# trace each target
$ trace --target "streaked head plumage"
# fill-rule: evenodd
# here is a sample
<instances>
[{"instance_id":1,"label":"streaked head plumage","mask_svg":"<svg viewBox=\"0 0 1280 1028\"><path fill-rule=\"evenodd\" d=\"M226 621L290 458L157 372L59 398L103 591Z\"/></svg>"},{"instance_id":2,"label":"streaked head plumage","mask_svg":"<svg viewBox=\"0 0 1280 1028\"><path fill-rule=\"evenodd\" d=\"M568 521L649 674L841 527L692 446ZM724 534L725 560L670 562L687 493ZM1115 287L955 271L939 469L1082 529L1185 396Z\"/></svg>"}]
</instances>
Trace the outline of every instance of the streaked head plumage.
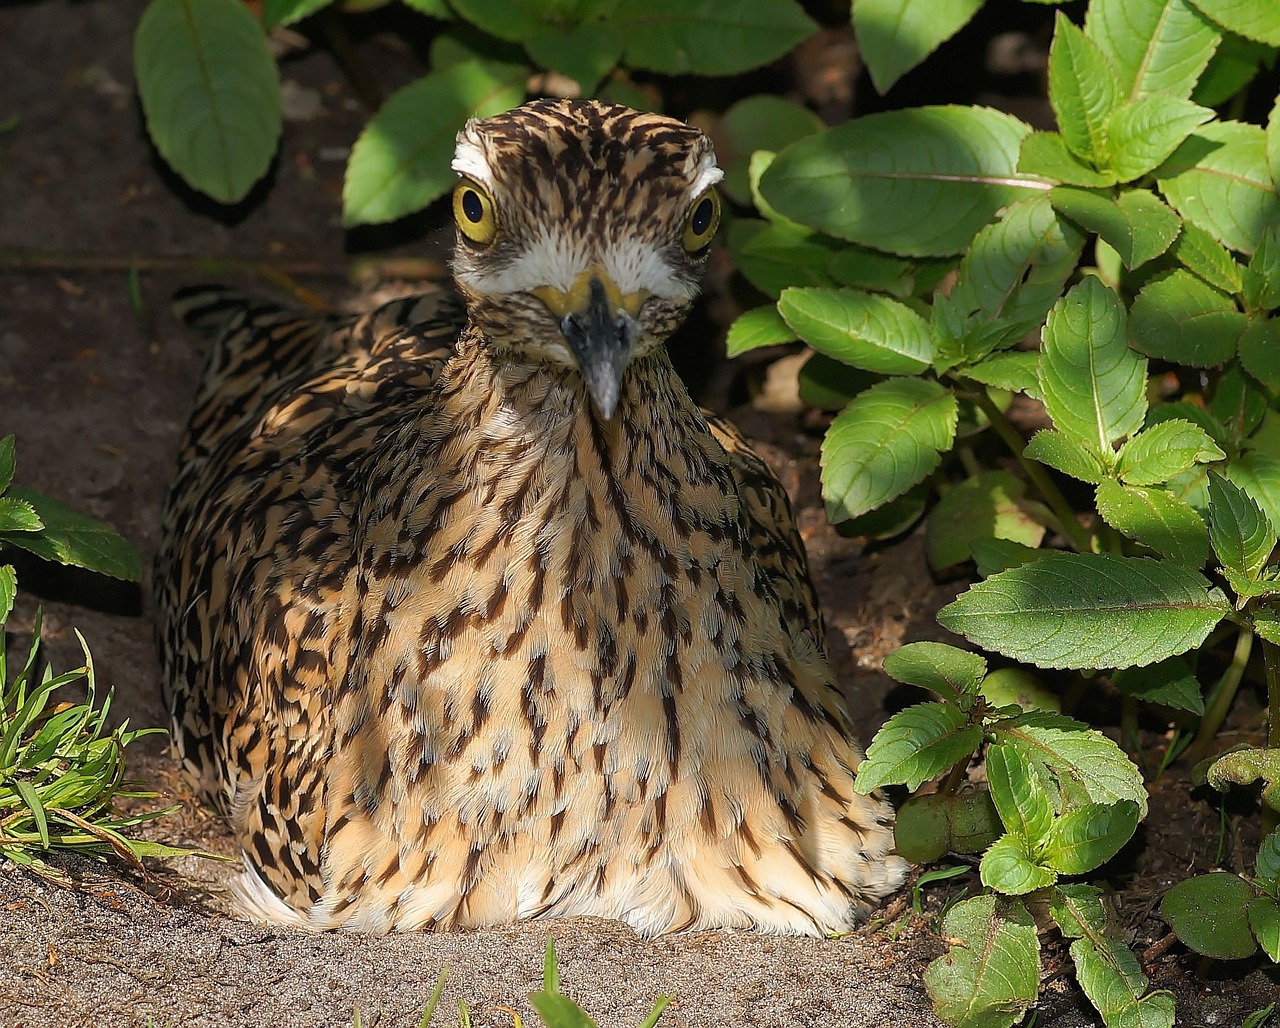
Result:
<instances>
[{"instance_id":1,"label":"streaked head plumage","mask_svg":"<svg viewBox=\"0 0 1280 1028\"><path fill-rule=\"evenodd\" d=\"M455 277L473 318L497 348L547 362L580 367L600 414L611 418L619 382L630 360L661 343L680 322L695 297L720 210L713 186L722 177L707 135L675 119L598 101L536 100L500 115L469 122L459 134L453 168L462 176L453 201L459 230L454 262Z\"/></svg>"}]
</instances>

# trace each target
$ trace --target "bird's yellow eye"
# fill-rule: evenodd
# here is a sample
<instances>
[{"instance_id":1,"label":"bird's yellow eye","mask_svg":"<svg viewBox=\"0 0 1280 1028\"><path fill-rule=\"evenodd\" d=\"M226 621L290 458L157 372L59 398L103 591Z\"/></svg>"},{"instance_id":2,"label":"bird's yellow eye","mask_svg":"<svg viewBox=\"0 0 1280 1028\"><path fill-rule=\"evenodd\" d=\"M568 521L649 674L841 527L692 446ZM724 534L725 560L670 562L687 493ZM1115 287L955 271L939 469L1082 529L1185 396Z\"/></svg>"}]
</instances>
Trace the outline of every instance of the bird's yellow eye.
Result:
<instances>
[{"instance_id":1,"label":"bird's yellow eye","mask_svg":"<svg viewBox=\"0 0 1280 1028\"><path fill-rule=\"evenodd\" d=\"M495 207L491 196L487 189L469 178L464 178L456 186L453 195L454 216L457 226L467 239L481 246L488 246L496 236L498 227Z\"/></svg>"},{"instance_id":2,"label":"bird's yellow eye","mask_svg":"<svg viewBox=\"0 0 1280 1028\"><path fill-rule=\"evenodd\" d=\"M718 195L713 189L708 189L696 199L689 209L682 237L682 245L687 252L692 253L705 249L709 244L718 227L720 214L720 203Z\"/></svg>"}]
</instances>

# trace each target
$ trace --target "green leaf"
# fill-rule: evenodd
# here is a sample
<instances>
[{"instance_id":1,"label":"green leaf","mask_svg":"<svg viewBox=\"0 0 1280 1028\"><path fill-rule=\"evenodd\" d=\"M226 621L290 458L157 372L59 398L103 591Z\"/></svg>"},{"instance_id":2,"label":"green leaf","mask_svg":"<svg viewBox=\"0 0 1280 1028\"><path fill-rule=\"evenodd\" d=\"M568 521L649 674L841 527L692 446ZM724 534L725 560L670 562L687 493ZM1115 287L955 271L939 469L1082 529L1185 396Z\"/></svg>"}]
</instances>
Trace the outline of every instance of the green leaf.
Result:
<instances>
[{"instance_id":1,"label":"green leaf","mask_svg":"<svg viewBox=\"0 0 1280 1028\"><path fill-rule=\"evenodd\" d=\"M544 1022L557 1028L598 1028L597 1023L593 1020L573 1001L560 993L536 992L529 995L530 1001Z\"/></svg>"},{"instance_id":2,"label":"green leaf","mask_svg":"<svg viewBox=\"0 0 1280 1028\"><path fill-rule=\"evenodd\" d=\"M1230 31L1247 38L1274 47L1280 47L1280 9L1273 4L1254 0L1193 0L1196 7L1212 20Z\"/></svg>"},{"instance_id":3,"label":"green leaf","mask_svg":"<svg viewBox=\"0 0 1280 1028\"><path fill-rule=\"evenodd\" d=\"M1208 463L1225 459L1226 455L1202 428L1185 420L1171 418L1140 432L1124 445L1120 453L1117 471L1119 478L1130 485L1153 485L1162 483L1200 463Z\"/></svg>"},{"instance_id":4,"label":"green leaf","mask_svg":"<svg viewBox=\"0 0 1280 1028\"><path fill-rule=\"evenodd\" d=\"M1209 539L1204 521L1190 504L1165 490L1123 485L1109 479L1098 485L1096 501L1098 510L1107 523L1127 537L1152 548L1162 555L1196 569L1202 567L1208 557Z\"/></svg>"},{"instance_id":5,"label":"green leaf","mask_svg":"<svg viewBox=\"0 0 1280 1028\"><path fill-rule=\"evenodd\" d=\"M884 662L884 672L897 681L929 689L953 703L960 704L963 699L974 696L987 670L987 662L981 655L945 644L933 642L917 642L904 645L888 655Z\"/></svg>"},{"instance_id":6,"label":"green leaf","mask_svg":"<svg viewBox=\"0 0 1280 1028\"><path fill-rule=\"evenodd\" d=\"M1038 131L1026 136L1021 145L1017 167L1023 174L1042 177L1063 184L1086 187L1105 187L1115 184L1116 175L1109 170L1098 170L1071 152L1058 132Z\"/></svg>"},{"instance_id":7,"label":"green leaf","mask_svg":"<svg viewBox=\"0 0 1280 1028\"><path fill-rule=\"evenodd\" d=\"M802 366L798 374L799 397L803 403L826 410L837 411L843 408L857 395L879 381L879 377L848 366L816 352L811 354Z\"/></svg>"},{"instance_id":8,"label":"green leaf","mask_svg":"<svg viewBox=\"0 0 1280 1028\"><path fill-rule=\"evenodd\" d=\"M904 73L917 66L943 42L950 38L969 21L982 5L982 0L861 0L853 7L852 18L859 46L876 91L883 95Z\"/></svg>"},{"instance_id":9,"label":"green leaf","mask_svg":"<svg viewBox=\"0 0 1280 1028\"><path fill-rule=\"evenodd\" d=\"M467 61L424 76L394 93L362 130L353 148L346 174L343 195L345 225L388 222L425 206L451 189L457 177L449 167L457 133L468 118L489 116L516 106L523 98L528 69L521 66Z\"/></svg>"},{"instance_id":10,"label":"green leaf","mask_svg":"<svg viewBox=\"0 0 1280 1028\"><path fill-rule=\"evenodd\" d=\"M8 496L30 503L45 526L40 533L10 537L6 540L45 559L83 568L120 579L135 581L141 578L141 560L135 548L105 523L72 510L53 498L32 491L11 489Z\"/></svg>"},{"instance_id":11,"label":"green leaf","mask_svg":"<svg viewBox=\"0 0 1280 1028\"><path fill-rule=\"evenodd\" d=\"M1274 896L1280 893L1280 830L1275 830L1265 837L1259 848L1256 858L1255 884Z\"/></svg>"},{"instance_id":12,"label":"green leaf","mask_svg":"<svg viewBox=\"0 0 1280 1028\"><path fill-rule=\"evenodd\" d=\"M1143 353L1176 363L1205 367L1225 362L1235 353L1238 339L1247 325L1247 317L1237 309L1233 300L1187 271L1176 269L1152 278L1135 299L1131 309L1130 336L1134 347Z\"/></svg>"},{"instance_id":13,"label":"green leaf","mask_svg":"<svg viewBox=\"0 0 1280 1028\"><path fill-rule=\"evenodd\" d=\"M761 189L767 201L788 218L835 236L892 253L919 256L942 256L961 252L979 230L1004 206L1047 188L1046 182L1016 173L1018 150L1030 127L1012 117L986 108L944 107L915 108L866 116L801 140L784 149L761 179Z\"/></svg>"},{"instance_id":14,"label":"green leaf","mask_svg":"<svg viewBox=\"0 0 1280 1028\"><path fill-rule=\"evenodd\" d=\"M1221 34L1221 42L1193 90L1192 100L1210 108L1223 106L1249 85L1260 70L1274 60L1274 50L1231 32Z\"/></svg>"},{"instance_id":15,"label":"green leaf","mask_svg":"<svg viewBox=\"0 0 1280 1028\"><path fill-rule=\"evenodd\" d=\"M786 323L774 305L765 305L747 311L740 315L729 328L726 341L727 356L734 357L754 349L796 341L797 335Z\"/></svg>"},{"instance_id":16,"label":"green leaf","mask_svg":"<svg viewBox=\"0 0 1280 1028\"><path fill-rule=\"evenodd\" d=\"M817 27L795 3L772 0L621 0L612 18L626 42L626 62L632 67L667 74L733 75L768 63L783 55L814 32Z\"/></svg>"},{"instance_id":17,"label":"green leaf","mask_svg":"<svg viewBox=\"0 0 1280 1028\"><path fill-rule=\"evenodd\" d=\"M1210 285L1224 293L1233 294L1240 292L1243 286L1241 267L1226 249L1221 246L1208 232L1189 222L1184 222L1181 232L1172 249L1172 254L1181 264Z\"/></svg>"},{"instance_id":18,"label":"green leaf","mask_svg":"<svg viewBox=\"0 0 1280 1028\"><path fill-rule=\"evenodd\" d=\"M1064 283L1077 264L1085 240L1074 227L1058 218L1046 196L1036 196L1010 205L996 222L980 230L960 265L951 298L966 312L977 312L985 318L1005 318L1013 322L1039 324L1061 294Z\"/></svg>"},{"instance_id":19,"label":"green leaf","mask_svg":"<svg viewBox=\"0 0 1280 1028\"><path fill-rule=\"evenodd\" d=\"M17 581L15 568L11 565L0 565L0 626L4 625L12 609L16 596Z\"/></svg>"},{"instance_id":20,"label":"green leaf","mask_svg":"<svg viewBox=\"0 0 1280 1028\"><path fill-rule=\"evenodd\" d=\"M1005 570L1041 559L1053 551L1031 548L1007 540L997 539L983 539L974 542L972 546L976 569L980 577L986 578Z\"/></svg>"},{"instance_id":21,"label":"green leaf","mask_svg":"<svg viewBox=\"0 0 1280 1028\"><path fill-rule=\"evenodd\" d=\"M1063 884L1049 894L1050 914L1064 936L1069 939L1079 938L1088 934L1101 934L1106 929L1106 913L1101 902L1102 890L1098 887L1079 884Z\"/></svg>"},{"instance_id":22,"label":"green leaf","mask_svg":"<svg viewBox=\"0 0 1280 1028\"><path fill-rule=\"evenodd\" d=\"M940 702L925 702L908 708L892 716L875 736L857 773L854 790L865 795L883 785L905 784L912 792L924 782L945 772L960 761L968 758L982 742L982 726L970 723L966 714L957 708Z\"/></svg>"},{"instance_id":23,"label":"green leaf","mask_svg":"<svg viewBox=\"0 0 1280 1028\"><path fill-rule=\"evenodd\" d=\"M1166 893L1160 908L1160 914L1184 944L1203 955L1219 959L1239 959L1253 955L1257 947L1248 922L1247 905L1252 895L1249 885L1236 875L1228 872L1216 872L1194 877L1178 883Z\"/></svg>"},{"instance_id":24,"label":"green leaf","mask_svg":"<svg viewBox=\"0 0 1280 1028\"><path fill-rule=\"evenodd\" d=\"M1043 853L1044 861L1061 874L1071 875L1086 874L1112 858L1133 836L1139 820L1139 807L1133 800L1123 800L1113 804L1089 804L1068 810L1054 819Z\"/></svg>"},{"instance_id":25,"label":"green leaf","mask_svg":"<svg viewBox=\"0 0 1280 1028\"><path fill-rule=\"evenodd\" d=\"M1215 122L1204 126L1190 136L1160 169L1158 183L1166 199L1189 221L1204 229L1227 248L1251 254L1255 251L1267 227L1280 221L1280 197L1268 169L1265 134L1261 128L1236 122Z\"/></svg>"},{"instance_id":26,"label":"green leaf","mask_svg":"<svg viewBox=\"0 0 1280 1028\"><path fill-rule=\"evenodd\" d=\"M852 244L846 244L832 254L827 265L828 274L840 284L889 294L903 299L930 287L931 280L948 261L909 261L899 257Z\"/></svg>"},{"instance_id":27,"label":"green leaf","mask_svg":"<svg viewBox=\"0 0 1280 1028\"><path fill-rule=\"evenodd\" d=\"M15 446L16 446L15 436L11 434L0 438L0 495L4 492L11 483L16 466Z\"/></svg>"},{"instance_id":28,"label":"green leaf","mask_svg":"<svg viewBox=\"0 0 1280 1028\"><path fill-rule=\"evenodd\" d=\"M43 528L43 523L35 509L30 503L11 496L0 496L0 542L5 534L13 532L22 532L26 533L37 532Z\"/></svg>"},{"instance_id":29,"label":"green leaf","mask_svg":"<svg viewBox=\"0 0 1280 1028\"><path fill-rule=\"evenodd\" d=\"M1054 34L1049 57L1049 99L1055 113L1059 130L1067 147L1084 160L1105 167L1109 151L1106 131L1108 117L1119 104L1122 94L1120 82L1110 61L1098 46L1060 12L1056 15Z\"/></svg>"},{"instance_id":30,"label":"green leaf","mask_svg":"<svg viewBox=\"0 0 1280 1028\"><path fill-rule=\"evenodd\" d=\"M1046 767L1056 779L1068 806L1076 808L1091 804L1112 805L1125 799L1136 803L1141 815L1146 816L1147 796L1141 773L1112 740L1068 717L1044 711L1030 711L994 726L992 733L995 742L1014 744L1025 757Z\"/></svg>"},{"instance_id":31,"label":"green leaf","mask_svg":"<svg viewBox=\"0 0 1280 1028\"><path fill-rule=\"evenodd\" d=\"M1280 305L1280 225L1272 225L1265 228L1258 247L1248 264L1251 275L1245 277L1249 284L1247 299L1251 311L1270 314Z\"/></svg>"},{"instance_id":32,"label":"green leaf","mask_svg":"<svg viewBox=\"0 0 1280 1028\"><path fill-rule=\"evenodd\" d=\"M1226 364L1218 378L1208 409L1212 415L1224 424L1237 440L1248 437L1261 422L1268 408L1268 398L1242 370L1237 362L1232 361Z\"/></svg>"},{"instance_id":33,"label":"green leaf","mask_svg":"<svg viewBox=\"0 0 1280 1028\"><path fill-rule=\"evenodd\" d=\"M624 38L614 23L605 21L594 21L576 25L558 25L541 22L522 40L529 57L541 67L559 72L576 82L584 95L591 95L599 83L616 65L624 50Z\"/></svg>"},{"instance_id":34,"label":"green leaf","mask_svg":"<svg viewBox=\"0 0 1280 1028\"><path fill-rule=\"evenodd\" d=\"M1121 692L1145 701L1188 711L1198 716L1204 713L1204 701L1200 685L1187 662L1182 657L1174 657L1146 667L1122 669L1112 674L1112 682Z\"/></svg>"},{"instance_id":35,"label":"green leaf","mask_svg":"<svg viewBox=\"0 0 1280 1028\"><path fill-rule=\"evenodd\" d=\"M261 27L247 7L235 0L151 0L138 25L134 41L134 68L148 131L163 159L191 186L223 204L239 202L266 172L274 155L282 124L279 75Z\"/></svg>"},{"instance_id":36,"label":"green leaf","mask_svg":"<svg viewBox=\"0 0 1280 1028\"><path fill-rule=\"evenodd\" d=\"M1138 189L1125 190L1116 201L1101 193L1070 186L1057 186L1048 195L1055 209L1090 232L1095 232L1116 250L1127 268L1134 269L1164 253L1178 236L1181 224L1177 215L1151 192Z\"/></svg>"},{"instance_id":37,"label":"green leaf","mask_svg":"<svg viewBox=\"0 0 1280 1028\"><path fill-rule=\"evenodd\" d=\"M1061 700L1036 674L1024 667L1004 667L991 672L982 682L980 692L990 706L999 707L1015 705L1021 708L1061 712Z\"/></svg>"},{"instance_id":38,"label":"green leaf","mask_svg":"<svg viewBox=\"0 0 1280 1028\"><path fill-rule=\"evenodd\" d=\"M488 34L509 42L520 42L532 33L541 21L550 15L549 6L544 0L450 0L450 6L462 17Z\"/></svg>"},{"instance_id":39,"label":"green leaf","mask_svg":"<svg viewBox=\"0 0 1280 1028\"><path fill-rule=\"evenodd\" d=\"M965 636L979 646L1037 666L1053 668L1113 668L1148 664L1199 646L1230 608L1224 597L1203 576L1185 566L1142 558L1124 558L1108 554L1052 554L1034 563L1005 571L977 584L941 610L937 618L944 627Z\"/></svg>"},{"instance_id":40,"label":"green leaf","mask_svg":"<svg viewBox=\"0 0 1280 1028\"><path fill-rule=\"evenodd\" d=\"M1085 31L1107 56L1118 75L1123 96L1134 99L1150 94L1161 94L1186 99L1218 45L1220 34L1185 0L1091 0L1086 18Z\"/></svg>"},{"instance_id":41,"label":"green leaf","mask_svg":"<svg viewBox=\"0 0 1280 1028\"><path fill-rule=\"evenodd\" d=\"M858 396L836 417L822 444L822 488L829 520L837 523L867 512L904 493L939 465L942 452L953 443L959 408L952 393L935 382L914 378L895 378L875 385Z\"/></svg>"},{"instance_id":42,"label":"green leaf","mask_svg":"<svg viewBox=\"0 0 1280 1028\"><path fill-rule=\"evenodd\" d=\"M948 953L932 962L924 971L924 981L939 1017L954 1028L1009 1028L1020 1020L1037 997L1040 970L1038 933L1033 919L1020 903L1006 901L994 895L984 895L957 903L944 915L939 933L950 942Z\"/></svg>"},{"instance_id":43,"label":"green leaf","mask_svg":"<svg viewBox=\"0 0 1280 1028\"><path fill-rule=\"evenodd\" d=\"M1175 998L1169 991L1162 990L1143 996L1149 984L1133 954L1119 941L1094 933L1091 938L1082 938L1072 943L1070 950L1081 987L1103 1017L1104 1024L1118 1028L1173 1028L1175 1021Z\"/></svg>"},{"instance_id":44,"label":"green leaf","mask_svg":"<svg viewBox=\"0 0 1280 1028\"><path fill-rule=\"evenodd\" d=\"M334 0L263 0L261 14L262 25L265 29L270 30L282 25L293 24L334 2Z\"/></svg>"},{"instance_id":45,"label":"green leaf","mask_svg":"<svg viewBox=\"0 0 1280 1028\"><path fill-rule=\"evenodd\" d=\"M1054 804L1040 776L1039 768L1024 757L1017 748L1007 743L992 745L987 754L987 775L992 797L1006 831L1026 847L1034 847L1047 837L1055 821Z\"/></svg>"},{"instance_id":46,"label":"green leaf","mask_svg":"<svg viewBox=\"0 0 1280 1028\"><path fill-rule=\"evenodd\" d=\"M870 512L836 525L839 534L847 538L860 536L872 541L890 539L903 533L922 517L929 495L929 491L923 483L912 487L905 493Z\"/></svg>"},{"instance_id":47,"label":"green leaf","mask_svg":"<svg viewBox=\"0 0 1280 1028\"><path fill-rule=\"evenodd\" d=\"M1036 460L1070 476L1089 483L1096 484L1102 481L1108 470L1102 453L1094 447L1076 438L1054 430L1039 430L1024 449L1024 457Z\"/></svg>"},{"instance_id":48,"label":"green leaf","mask_svg":"<svg viewBox=\"0 0 1280 1028\"><path fill-rule=\"evenodd\" d=\"M1027 841L1011 833L996 840L983 855L979 868L982 885L1007 895L1018 896L1052 885L1057 879L1057 873L1037 861Z\"/></svg>"},{"instance_id":49,"label":"green leaf","mask_svg":"<svg viewBox=\"0 0 1280 1028\"><path fill-rule=\"evenodd\" d=\"M1041 544L1046 528L1032 516L1030 504L1025 500L1026 484L1007 472L997 470L981 473L964 481L945 494L928 517L925 540L927 561L934 571L941 571L972 559L971 543L982 538L999 538L1012 540L1034 548Z\"/></svg>"},{"instance_id":50,"label":"green leaf","mask_svg":"<svg viewBox=\"0 0 1280 1028\"><path fill-rule=\"evenodd\" d=\"M1280 963L1280 906L1272 896L1254 896L1248 902L1247 908L1249 924L1254 935L1264 952L1273 963Z\"/></svg>"},{"instance_id":51,"label":"green leaf","mask_svg":"<svg viewBox=\"0 0 1280 1028\"><path fill-rule=\"evenodd\" d=\"M1251 450L1244 453L1226 465L1225 474L1230 481L1246 492L1263 511L1271 525L1280 525L1280 460L1268 454Z\"/></svg>"},{"instance_id":52,"label":"green leaf","mask_svg":"<svg viewBox=\"0 0 1280 1028\"><path fill-rule=\"evenodd\" d=\"M1248 584L1258 580L1277 542L1276 530L1253 498L1241 488L1212 471L1209 475L1209 529L1213 547L1233 588L1245 595L1249 594Z\"/></svg>"},{"instance_id":53,"label":"green leaf","mask_svg":"<svg viewBox=\"0 0 1280 1028\"><path fill-rule=\"evenodd\" d=\"M916 375L928 369L933 357L933 341L928 323L910 308L890 298L850 289L788 288L780 295L778 309L786 323L806 342L816 350L844 363L876 373L891 375Z\"/></svg>"},{"instance_id":54,"label":"green leaf","mask_svg":"<svg viewBox=\"0 0 1280 1028\"><path fill-rule=\"evenodd\" d=\"M453 20L455 16L446 0L402 0L408 7L422 14L441 20Z\"/></svg>"},{"instance_id":55,"label":"green leaf","mask_svg":"<svg viewBox=\"0 0 1280 1028\"><path fill-rule=\"evenodd\" d=\"M1280 95L1278 95L1269 115L1265 130L1266 136L1266 147L1267 161L1273 183L1280 186Z\"/></svg>"},{"instance_id":56,"label":"green leaf","mask_svg":"<svg viewBox=\"0 0 1280 1028\"><path fill-rule=\"evenodd\" d=\"M1249 785L1261 777L1265 783L1262 793L1262 801L1273 809L1280 811L1280 749L1245 748L1227 752L1218 758L1208 769L1207 778L1209 784L1219 791L1226 791L1230 784Z\"/></svg>"},{"instance_id":57,"label":"green leaf","mask_svg":"<svg viewBox=\"0 0 1280 1028\"><path fill-rule=\"evenodd\" d=\"M1087 278L1068 293L1051 310L1043 334L1044 344L1039 373L1045 406L1057 429L1108 454L1115 442L1138 431L1146 411L1146 361L1130 351L1125 338L1125 311L1116 293L1094 278Z\"/></svg>"},{"instance_id":58,"label":"green leaf","mask_svg":"<svg viewBox=\"0 0 1280 1028\"><path fill-rule=\"evenodd\" d=\"M1151 94L1120 106L1112 112L1107 124L1107 131L1111 149L1111 165L1120 181L1131 181L1151 172L1170 156L1187 138L1194 129L1213 118L1214 111L1191 102L1164 94Z\"/></svg>"},{"instance_id":59,"label":"green leaf","mask_svg":"<svg viewBox=\"0 0 1280 1028\"><path fill-rule=\"evenodd\" d=\"M833 241L788 224L770 224L761 220L737 219L730 225L727 236L729 248L739 269L752 285L776 299L784 289L794 286L830 286L835 284L827 269L834 250Z\"/></svg>"},{"instance_id":60,"label":"green leaf","mask_svg":"<svg viewBox=\"0 0 1280 1028\"><path fill-rule=\"evenodd\" d=\"M1040 395L1038 372L1039 354L1032 352L997 352L964 369L964 376L989 386L1015 393L1022 392L1038 399Z\"/></svg>"},{"instance_id":61,"label":"green leaf","mask_svg":"<svg viewBox=\"0 0 1280 1028\"><path fill-rule=\"evenodd\" d=\"M823 123L816 114L797 103L771 94L761 94L747 97L735 103L722 115L716 142L717 157L726 174L721 188L736 201L745 205L751 199L747 171L749 159L756 151L779 151L792 142L821 131Z\"/></svg>"}]
</instances>

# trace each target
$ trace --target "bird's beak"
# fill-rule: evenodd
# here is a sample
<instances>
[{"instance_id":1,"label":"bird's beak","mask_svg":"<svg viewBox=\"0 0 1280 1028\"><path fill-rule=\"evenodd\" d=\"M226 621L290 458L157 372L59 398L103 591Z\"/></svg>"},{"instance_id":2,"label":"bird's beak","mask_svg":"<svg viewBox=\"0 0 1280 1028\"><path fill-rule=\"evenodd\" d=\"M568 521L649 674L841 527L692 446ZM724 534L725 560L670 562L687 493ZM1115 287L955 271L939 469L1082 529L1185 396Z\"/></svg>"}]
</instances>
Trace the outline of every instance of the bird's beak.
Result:
<instances>
[{"instance_id":1,"label":"bird's beak","mask_svg":"<svg viewBox=\"0 0 1280 1028\"><path fill-rule=\"evenodd\" d=\"M646 297L640 293L624 296L609 277L593 269L582 274L568 292L544 286L533 291L560 320L560 327L577 361L593 403L604 421L610 421L617 407L623 377L632 356L632 349L639 331L635 316Z\"/></svg>"}]
</instances>

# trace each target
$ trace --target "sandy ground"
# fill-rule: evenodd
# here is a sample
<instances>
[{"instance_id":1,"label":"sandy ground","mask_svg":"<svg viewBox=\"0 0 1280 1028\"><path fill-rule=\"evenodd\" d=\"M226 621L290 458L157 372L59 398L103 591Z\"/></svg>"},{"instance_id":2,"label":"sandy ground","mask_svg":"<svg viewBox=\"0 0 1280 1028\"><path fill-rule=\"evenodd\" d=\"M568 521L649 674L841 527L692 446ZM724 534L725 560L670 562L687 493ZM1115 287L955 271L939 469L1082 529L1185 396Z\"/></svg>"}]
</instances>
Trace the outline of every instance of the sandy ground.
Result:
<instances>
[{"instance_id":1,"label":"sandy ground","mask_svg":"<svg viewBox=\"0 0 1280 1028\"><path fill-rule=\"evenodd\" d=\"M177 331L165 308L174 287L208 274L184 258L233 256L328 263L334 272L307 285L339 301L354 295L342 278L345 248L361 242L343 234L337 218L342 159L364 116L324 54L286 62L283 74L320 103L316 118L290 124L269 192L218 218L164 173L147 146L133 94L129 49L140 0L0 4L0 123L17 119L0 138L0 434L18 433L19 483L41 489L115 525L150 559L155 547L158 513L200 361L195 342ZM532 1015L525 997L541 983L542 946L549 930L558 942L564 989L607 1027L637 1024L660 992L677 997L663 1025L871 1026L932 1024L919 975L937 945L892 943L883 935L826 941L715 933L644 942L617 924L587 921L532 924L485 932L372 939L342 935L312 936L234 921L221 912L226 865L180 860L144 892L114 874L92 870L87 894L57 890L14 870L0 870L0 1026L249 1025L348 1025L358 1005L366 1025L415 1025L440 968L449 968L449 985L436 1024L453 1023L457 998L468 1001L475 1025L511 1025L498 1004ZM21 579L44 603L47 655L60 669L79 662L72 627L89 638L101 679L116 687L116 714L138 725L163 724L146 589L22 566ZM868 734L883 717L883 679L866 672L914 621L927 623L936 604L930 590L888 576L875 591L865 587L877 568L823 526L811 478L794 473L782 448L772 451L800 489L832 620L840 630L838 659L849 685L874 689L860 704ZM153 830L163 840L229 852L228 839L213 816L190 804ZM147 740L130 767L167 795L183 799L184 788L160 742ZM816 441L791 418L748 427L811 454ZM130 303L125 271L102 262L128 255L143 258L140 311ZM22 598L9 629L29 629L37 598ZM53 256L41 270L16 270L34 251ZM887 597L871 617L867 595Z\"/></svg>"}]
</instances>

